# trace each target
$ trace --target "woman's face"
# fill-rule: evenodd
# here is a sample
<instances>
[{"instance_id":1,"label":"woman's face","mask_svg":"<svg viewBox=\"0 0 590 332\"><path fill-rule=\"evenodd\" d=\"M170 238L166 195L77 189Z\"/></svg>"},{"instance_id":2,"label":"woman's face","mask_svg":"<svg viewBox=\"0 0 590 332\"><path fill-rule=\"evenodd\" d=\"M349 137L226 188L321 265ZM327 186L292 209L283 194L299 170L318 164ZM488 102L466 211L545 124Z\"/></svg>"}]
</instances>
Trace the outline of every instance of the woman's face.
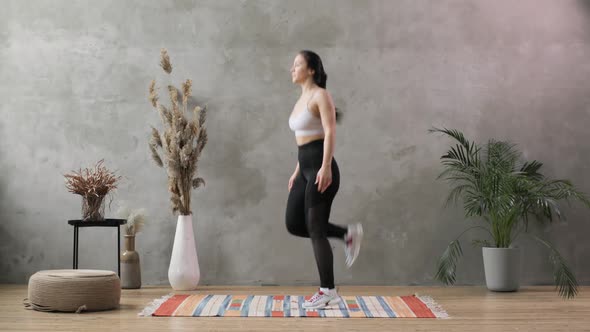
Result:
<instances>
[{"instance_id":1,"label":"woman's face","mask_svg":"<svg viewBox=\"0 0 590 332\"><path fill-rule=\"evenodd\" d=\"M313 75L313 71L308 69L306 61L304 57L300 53L295 57L292 69L291 67L292 82L298 84L302 84L307 80L309 76Z\"/></svg>"}]
</instances>

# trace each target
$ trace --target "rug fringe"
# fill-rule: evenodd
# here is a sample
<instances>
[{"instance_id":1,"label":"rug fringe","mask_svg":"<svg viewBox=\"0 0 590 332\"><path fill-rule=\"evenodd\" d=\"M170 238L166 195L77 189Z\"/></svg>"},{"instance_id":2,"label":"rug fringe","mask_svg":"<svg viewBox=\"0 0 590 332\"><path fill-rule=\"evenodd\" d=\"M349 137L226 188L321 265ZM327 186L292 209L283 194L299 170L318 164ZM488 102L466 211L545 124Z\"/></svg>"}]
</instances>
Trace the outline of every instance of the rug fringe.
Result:
<instances>
[{"instance_id":1,"label":"rug fringe","mask_svg":"<svg viewBox=\"0 0 590 332\"><path fill-rule=\"evenodd\" d=\"M426 296L417 294L413 294L422 301L434 314L437 318L446 319L450 318L450 317L446 311L447 310L444 310L442 306L437 303L431 296Z\"/></svg>"},{"instance_id":2,"label":"rug fringe","mask_svg":"<svg viewBox=\"0 0 590 332\"><path fill-rule=\"evenodd\" d=\"M147 305L138 315L139 316L147 317L152 316L155 311L165 302L173 296L175 295L171 293L170 294L162 296L161 298L157 299L154 300Z\"/></svg>"}]
</instances>

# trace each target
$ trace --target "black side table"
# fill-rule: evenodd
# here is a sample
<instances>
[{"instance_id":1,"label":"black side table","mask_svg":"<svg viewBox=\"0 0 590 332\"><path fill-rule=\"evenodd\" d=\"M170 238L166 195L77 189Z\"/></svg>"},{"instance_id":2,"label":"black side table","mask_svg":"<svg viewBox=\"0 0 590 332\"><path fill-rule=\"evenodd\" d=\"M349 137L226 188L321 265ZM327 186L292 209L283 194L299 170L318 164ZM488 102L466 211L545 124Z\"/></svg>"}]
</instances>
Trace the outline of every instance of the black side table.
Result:
<instances>
[{"instance_id":1,"label":"black side table","mask_svg":"<svg viewBox=\"0 0 590 332\"><path fill-rule=\"evenodd\" d=\"M120 278L120 225L126 224L127 220L125 219L106 219L102 221L95 221L73 220L68 220L68 224L74 226L74 233L73 256L73 269L78 269L78 249L79 227L117 227L117 251L118 273Z\"/></svg>"}]
</instances>

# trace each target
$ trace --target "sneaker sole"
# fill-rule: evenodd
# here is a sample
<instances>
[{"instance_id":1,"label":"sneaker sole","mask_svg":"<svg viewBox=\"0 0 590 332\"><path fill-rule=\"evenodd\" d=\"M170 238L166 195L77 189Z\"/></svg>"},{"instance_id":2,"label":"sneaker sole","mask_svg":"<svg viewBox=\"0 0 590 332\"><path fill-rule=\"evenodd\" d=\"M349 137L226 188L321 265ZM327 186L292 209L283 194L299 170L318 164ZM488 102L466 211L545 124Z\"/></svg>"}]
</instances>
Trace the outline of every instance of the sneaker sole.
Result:
<instances>
[{"instance_id":1,"label":"sneaker sole","mask_svg":"<svg viewBox=\"0 0 590 332\"><path fill-rule=\"evenodd\" d=\"M355 241L354 253L353 254L351 260L348 264L349 267L352 266L358 256L359 252L360 252L360 248L363 236L363 229L361 224L360 224L355 225L355 226L357 234L357 241Z\"/></svg>"}]
</instances>

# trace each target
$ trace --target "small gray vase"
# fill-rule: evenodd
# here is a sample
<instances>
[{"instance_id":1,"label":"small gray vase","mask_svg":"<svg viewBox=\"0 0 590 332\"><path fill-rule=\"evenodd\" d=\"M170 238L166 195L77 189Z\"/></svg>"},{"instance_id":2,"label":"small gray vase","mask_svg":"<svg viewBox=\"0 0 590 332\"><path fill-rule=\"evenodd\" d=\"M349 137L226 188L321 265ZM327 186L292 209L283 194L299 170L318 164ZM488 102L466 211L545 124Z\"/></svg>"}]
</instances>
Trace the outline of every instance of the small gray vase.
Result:
<instances>
[{"instance_id":1,"label":"small gray vase","mask_svg":"<svg viewBox=\"0 0 590 332\"><path fill-rule=\"evenodd\" d=\"M141 276L140 261L139 254L135 250L135 235L125 235L125 251L121 253L121 288L126 289L136 289L141 288Z\"/></svg>"}]
</instances>

